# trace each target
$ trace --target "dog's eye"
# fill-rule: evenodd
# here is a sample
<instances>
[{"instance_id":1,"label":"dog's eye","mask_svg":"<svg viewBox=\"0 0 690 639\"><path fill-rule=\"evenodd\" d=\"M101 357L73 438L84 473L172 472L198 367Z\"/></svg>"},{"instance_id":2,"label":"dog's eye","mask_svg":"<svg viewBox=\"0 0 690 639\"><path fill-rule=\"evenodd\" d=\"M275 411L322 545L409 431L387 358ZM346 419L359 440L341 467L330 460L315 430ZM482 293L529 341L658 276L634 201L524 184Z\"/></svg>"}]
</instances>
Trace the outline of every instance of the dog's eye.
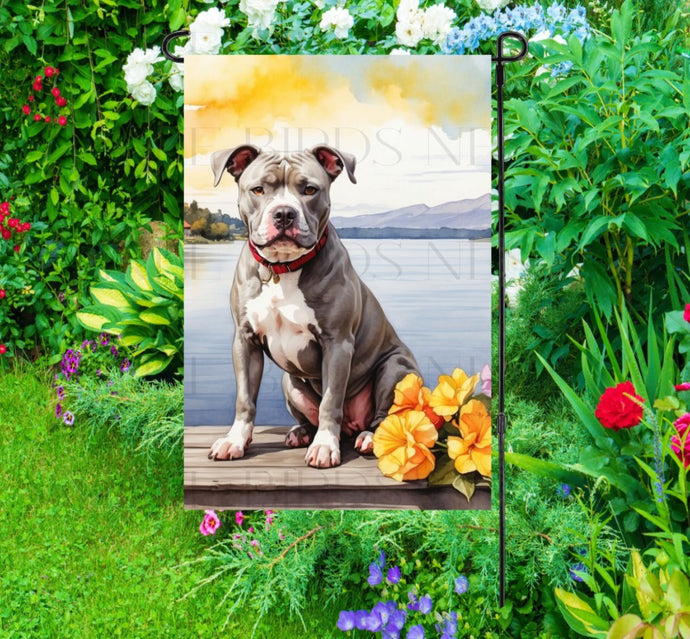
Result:
<instances>
[{"instance_id":1,"label":"dog's eye","mask_svg":"<svg viewBox=\"0 0 690 639\"><path fill-rule=\"evenodd\" d=\"M256 186L250 190L252 194L256 195L260 195L264 193L264 188L261 186Z\"/></svg>"},{"instance_id":2,"label":"dog's eye","mask_svg":"<svg viewBox=\"0 0 690 639\"><path fill-rule=\"evenodd\" d=\"M304 190L304 194L307 195L313 195L318 191L317 187L311 186L306 186Z\"/></svg>"}]
</instances>

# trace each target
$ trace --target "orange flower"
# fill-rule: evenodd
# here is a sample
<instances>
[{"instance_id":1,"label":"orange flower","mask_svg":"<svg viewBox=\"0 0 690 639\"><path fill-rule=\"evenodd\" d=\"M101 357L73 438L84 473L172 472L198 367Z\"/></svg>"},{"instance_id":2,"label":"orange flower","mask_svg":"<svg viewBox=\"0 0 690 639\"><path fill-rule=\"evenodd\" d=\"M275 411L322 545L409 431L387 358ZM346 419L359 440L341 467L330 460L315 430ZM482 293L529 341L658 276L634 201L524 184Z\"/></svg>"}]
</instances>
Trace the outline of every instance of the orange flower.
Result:
<instances>
[{"instance_id":1,"label":"orange flower","mask_svg":"<svg viewBox=\"0 0 690 639\"><path fill-rule=\"evenodd\" d=\"M438 438L438 434L434 426L422 411L409 411L400 415L390 415L380 423L375 432L373 440L373 452L379 460L378 466L383 474L399 481L421 479L425 478L433 471L435 464L435 458L429 449L434 445Z\"/></svg>"},{"instance_id":2,"label":"orange flower","mask_svg":"<svg viewBox=\"0 0 690 639\"><path fill-rule=\"evenodd\" d=\"M463 438L448 436L448 456L455 461L455 468L461 474L477 470L484 476L491 477L491 420L486 408L483 403L477 400L471 400L461 408L459 421L457 425Z\"/></svg>"},{"instance_id":3,"label":"orange flower","mask_svg":"<svg viewBox=\"0 0 690 639\"><path fill-rule=\"evenodd\" d=\"M438 415L429 404L431 393L430 389L423 386L423 379L411 372L395 386L394 403L389 411L389 415L395 414L400 415L410 410L417 411L423 411L431 422L433 423L437 430L444 424L444 418Z\"/></svg>"},{"instance_id":4,"label":"orange flower","mask_svg":"<svg viewBox=\"0 0 690 639\"><path fill-rule=\"evenodd\" d=\"M439 383L436 389L432 393L430 399L430 405L437 414L447 418L451 417L457 413L459 408L467 401L472 394L479 378L479 374L468 377L463 370L456 368L451 376L443 375L439 376Z\"/></svg>"}]
</instances>

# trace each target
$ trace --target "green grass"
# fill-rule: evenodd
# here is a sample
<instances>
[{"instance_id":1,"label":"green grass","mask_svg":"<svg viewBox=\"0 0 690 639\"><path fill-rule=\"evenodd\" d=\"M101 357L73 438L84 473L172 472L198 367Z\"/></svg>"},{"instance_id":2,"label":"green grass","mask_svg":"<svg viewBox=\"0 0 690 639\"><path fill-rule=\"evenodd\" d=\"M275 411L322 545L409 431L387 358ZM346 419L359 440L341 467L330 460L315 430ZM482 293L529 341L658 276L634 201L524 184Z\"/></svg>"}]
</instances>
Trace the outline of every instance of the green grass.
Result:
<instances>
[{"instance_id":1,"label":"green grass","mask_svg":"<svg viewBox=\"0 0 690 639\"><path fill-rule=\"evenodd\" d=\"M5 637L199 637L219 633L227 614L218 606L226 589L222 584L206 586L194 595L183 598L201 578L208 576L207 568L196 564L182 565L199 557L213 541L199 535L200 513L182 509L182 453L147 459L119 441L115 433L97 433L89 438L78 422L71 429L57 422L53 415L53 396L48 375L27 366L0 376L0 530L0 636ZM271 638L333 637L338 612L325 612L314 604L314 614L305 613L306 633L300 622L271 623ZM222 634L229 637L249 637L255 618L233 618ZM266 636L260 628L255 636Z\"/></svg>"}]
</instances>

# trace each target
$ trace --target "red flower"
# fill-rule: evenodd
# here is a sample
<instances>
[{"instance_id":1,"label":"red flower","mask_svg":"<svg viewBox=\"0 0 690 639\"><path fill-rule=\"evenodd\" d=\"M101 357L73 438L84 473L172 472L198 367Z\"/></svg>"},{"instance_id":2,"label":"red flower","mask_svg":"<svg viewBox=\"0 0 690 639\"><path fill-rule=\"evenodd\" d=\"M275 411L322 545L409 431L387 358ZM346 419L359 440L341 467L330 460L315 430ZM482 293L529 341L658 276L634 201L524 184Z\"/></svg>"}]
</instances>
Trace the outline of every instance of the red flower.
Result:
<instances>
[{"instance_id":1,"label":"red flower","mask_svg":"<svg viewBox=\"0 0 690 639\"><path fill-rule=\"evenodd\" d=\"M7 223L8 227L13 228L17 226L19 222L19 220L15 218L10 218Z\"/></svg>"},{"instance_id":2,"label":"red flower","mask_svg":"<svg viewBox=\"0 0 690 639\"><path fill-rule=\"evenodd\" d=\"M2 299L6 297L6 291L4 289L0 289L0 299Z\"/></svg>"},{"instance_id":3,"label":"red flower","mask_svg":"<svg viewBox=\"0 0 690 639\"><path fill-rule=\"evenodd\" d=\"M41 83L37 82L36 82L32 85L34 90L35 91L40 92L42 89L43 88Z\"/></svg>"},{"instance_id":4,"label":"red flower","mask_svg":"<svg viewBox=\"0 0 690 639\"><path fill-rule=\"evenodd\" d=\"M0 355L4 355L6 353L7 349L7 348L4 344L0 344Z\"/></svg>"},{"instance_id":5,"label":"red flower","mask_svg":"<svg viewBox=\"0 0 690 639\"><path fill-rule=\"evenodd\" d=\"M23 105L22 109L24 113L24 114L29 115L31 110L29 105Z\"/></svg>"},{"instance_id":6,"label":"red flower","mask_svg":"<svg viewBox=\"0 0 690 639\"><path fill-rule=\"evenodd\" d=\"M639 424L643 416L643 407L637 403L645 400L636 394L633 384L629 381L618 384L612 388L607 388L604 392L595 411L596 416L604 427L615 430L634 427Z\"/></svg>"},{"instance_id":7,"label":"red flower","mask_svg":"<svg viewBox=\"0 0 690 639\"><path fill-rule=\"evenodd\" d=\"M45 76L47 77L51 77L54 73L55 70L52 67L48 66L45 70Z\"/></svg>"},{"instance_id":8,"label":"red flower","mask_svg":"<svg viewBox=\"0 0 690 639\"><path fill-rule=\"evenodd\" d=\"M40 83L42 82L43 78L43 77L39 75L40 76L36 76L35 81L35 82Z\"/></svg>"},{"instance_id":9,"label":"red flower","mask_svg":"<svg viewBox=\"0 0 690 639\"><path fill-rule=\"evenodd\" d=\"M15 245L13 248L13 250L17 253L19 253L21 247L19 245Z\"/></svg>"},{"instance_id":10,"label":"red flower","mask_svg":"<svg viewBox=\"0 0 690 639\"><path fill-rule=\"evenodd\" d=\"M25 232L31 229L31 224L28 222L27 222L22 225L22 231Z\"/></svg>"},{"instance_id":11,"label":"red flower","mask_svg":"<svg viewBox=\"0 0 690 639\"><path fill-rule=\"evenodd\" d=\"M7 240L8 239L11 237L11 232L7 229L3 228L0 233L2 236L2 238Z\"/></svg>"},{"instance_id":12,"label":"red flower","mask_svg":"<svg viewBox=\"0 0 690 639\"><path fill-rule=\"evenodd\" d=\"M9 202L5 201L5 202L0 203L0 213L8 213L10 207Z\"/></svg>"},{"instance_id":13,"label":"red flower","mask_svg":"<svg viewBox=\"0 0 690 639\"><path fill-rule=\"evenodd\" d=\"M67 122L67 118L64 116L60 116L58 119L58 123L60 126L64 126Z\"/></svg>"},{"instance_id":14,"label":"red flower","mask_svg":"<svg viewBox=\"0 0 690 639\"><path fill-rule=\"evenodd\" d=\"M683 316L684 320L690 322L690 303L688 304L686 304L686 305Z\"/></svg>"},{"instance_id":15,"label":"red flower","mask_svg":"<svg viewBox=\"0 0 690 639\"><path fill-rule=\"evenodd\" d=\"M58 97L57 97L55 101L57 106L62 107L66 105L67 103L66 99L64 97L60 96Z\"/></svg>"},{"instance_id":16,"label":"red flower","mask_svg":"<svg viewBox=\"0 0 690 639\"><path fill-rule=\"evenodd\" d=\"M31 95L28 97L28 101L33 102L35 98L33 97L35 96Z\"/></svg>"},{"instance_id":17,"label":"red flower","mask_svg":"<svg viewBox=\"0 0 690 639\"><path fill-rule=\"evenodd\" d=\"M675 390L678 391L686 391L690 390L690 382L686 382L678 385L675 385Z\"/></svg>"},{"instance_id":18,"label":"red flower","mask_svg":"<svg viewBox=\"0 0 690 639\"><path fill-rule=\"evenodd\" d=\"M60 96L60 90L58 87L54 87L51 92L53 96L57 98L58 97Z\"/></svg>"},{"instance_id":19,"label":"red flower","mask_svg":"<svg viewBox=\"0 0 690 639\"><path fill-rule=\"evenodd\" d=\"M50 116L46 116L45 119L46 122L51 122L51 118Z\"/></svg>"},{"instance_id":20,"label":"red flower","mask_svg":"<svg viewBox=\"0 0 690 639\"><path fill-rule=\"evenodd\" d=\"M37 122L42 120L42 119L41 115L37 113L37 114L34 115L34 121L36 121Z\"/></svg>"}]
</instances>

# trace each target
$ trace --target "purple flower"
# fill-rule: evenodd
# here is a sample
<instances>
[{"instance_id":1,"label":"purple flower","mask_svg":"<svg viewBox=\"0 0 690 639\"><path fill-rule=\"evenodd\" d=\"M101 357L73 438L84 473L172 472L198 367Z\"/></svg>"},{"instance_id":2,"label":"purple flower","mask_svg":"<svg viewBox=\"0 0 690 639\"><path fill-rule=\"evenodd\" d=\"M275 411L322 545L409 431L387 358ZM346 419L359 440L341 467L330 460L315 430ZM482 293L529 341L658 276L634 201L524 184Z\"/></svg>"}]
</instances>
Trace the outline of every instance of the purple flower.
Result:
<instances>
[{"instance_id":1,"label":"purple flower","mask_svg":"<svg viewBox=\"0 0 690 639\"><path fill-rule=\"evenodd\" d=\"M101 369L97 369L96 372L97 377L99 377L103 374L102 373Z\"/></svg>"},{"instance_id":2,"label":"purple flower","mask_svg":"<svg viewBox=\"0 0 690 639\"><path fill-rule=\"evenodd\" d=\"M428 614L431 612L433 604L432 603L432 599L429 594L427 594L419 599L419 603L418 610L423 614Z\"/></svg>"},{"instance_id":3,"label":"purple flower","mask_svg":"<svg viewBox=\"0 0 690 639\"><path fill-rule=\"evenodd\" d=\"M370 574L367 580L370 585L373 586L379 585L382 582L383 578L381 567L378 563L372 563L369 567Z\"/></svg>"},{"instance_id":4,"label":"purple flower","mask_svg":"<svg viewBox=\"0 0 690 639\"><path fill-rule=\"evenodd\" d=\"M113 356L113 357L117 358L119 354L119 352L116 346L112 345L111 348L111 352Z\"/></svg>"},{"instance_id":5,"label":"purple flower","mask_svg":"<svg viewBox=\"0 0 690 639\"><path fill-rule=\"evenodd\" d=\"M354 613L355 625L356 629L365 630L366 628L366 621L369 616L369 611L360 609Z\"/></svg>"},{"instance_id":6,"label":"purple flower","mask_svg":"<svg viewBox=\"0 0 690 639\"><path fill-rule=\"evenodd\" d=\"M121 364L121 371L122 373L126 373L129 371L130 367L130 363L128 359L124 359Z\"/></svg>"},{"instance_id":7,"label":"purple flower","mask_svg":"<svg viewBox=\"0 0 690 639\"><path fill-rule=\"evenodd\" d=\"M563 498L567 498L570 494L571 492L571 488L568 484L564 483L561 483L557 490L558 495Z\"/></svg>"},{"instance_id":8,"label":"purple flower","mask_svg":"<svg viewBox=\"0 0 690 639\"><path fill-rule=\"evenodd\" d=\"M99 336L100 342L101 346L105 346L109 344L109 336L107 333L103 333Z\"/></svg>"},{"instance_id":9,"label":"purple flower","mask_svg":"<svg viewBox=\"0 0 690 639\"><path fill-rule=\"evenodd\" d=\"M70 411L66 411L63 416L63 420L66 425L71 426L73 425L75 418L74 414Z\"/></svg>"},{"instance_id":10,"label":"purple flower","mask_svg":"<svg viewBox=\"0 0 690 639\"><path fill-rule=\"evenodd\" d=\"M417 625L410 627L407 632L406 639L425 639L425 635L423 627L421 624L417 624Z\"/></svg>"},{"instance_id":11,"label":"purple flower","mask_svg":"<svg viewBox=\"0 0 690 639\"><path fill-rule=\"evenodd\" d=\"M84 340L80 346L81 350L86 350L89 346L92 343L88 340Z\"/></svg>"},{"instance_id":12,"label":"purple flower","mask_svg":"<svg viewBox=\"0 0 690 639\"><path fill-rule=\"evenodd\" d=\"M63 386L59 386L56 390L56 394L58 399L63 400L65 397L65 390Z\"/></svg>"},{"instance_id":13,"label":"purple flower","mask_svg":"<svg viewBox=\"0 0 690 639\"><path fill-rule=\"evenodd\" d=\"M387 573L387 581L391 584L396 584L400 581L401 577L401 572L400 567L396 566L389 569Z\"/></svg>"},{"instance_id":14,"label":"purple flower","mask_svg":"<svg viewBox=\"0 0 690 639\"><path fill-rule=\"evenodd\" d=\"M389 618L385 630L390 633L399 633L403 628L405 624L407 616L407 611L398 608L393 602L388 602L396 607L394 608L389 607Z\"/></svg>"},{"instance_id":15,"label":"purple flower","mask_svg":"<svg viewBox=\"0 0 690 639\"><path fill-rule=\"evenodd\" d=\"M64 292L59 292L58 294L58 298L60 302L64 302L65 300L65 296Z\"/></svg>"},{"instance_id":16,"label":"purple flower","mask_svg":"<svg viewBox=\"0 0 690 639\"><path fill-rule=\"evenodd\" d=\"M58 402L56 405L55 409L56 417L57 418L59 419L62 415L63 413L63 409L62 404Z\"/></svg>"},{"instance_id":17,"label":"purple flower","mask_svg":"<svg viewBox=\"0 0 690 639\"><path fill-rule=\"evenodd\" d=\"M468 591L469 585L468 578L461 574L455 581L455 592L458 594L463 594Z\"/></svg>"},{"instance_id":18,"label":"purple flower","mask_svg":"<svg viewBox=\"0 0 690 639\"><path fill-rule=\"evenodd\" d=\"M351 630L355 627L355 611L341 611L336 625L338 629L344 632Z\"/></svg>"},{"instance_id":19,"label":"purple flower","mask_svg":"<svg viewBox=\"0 0 690 639\"><path fill-rule=\"evenodd\" d=\"M443 633L441 639L451 639L455 638L458 630L457 617L457 613L453 611L449 614L445 612L441 623L435 624L436 629L439 633Z\"/></svg>"},{"instance_id":20,"label":"purple flower","mask_svg":"<svg viewBox=\"0 0 690 639\"><path fill-rule=\"evenodd\" d=\"M575 581L580 582L584 581L583 577L579 573L586 573L587 569L581 561L572 566L569 572L571 578Z\"/></svg>"}]
</instances>

